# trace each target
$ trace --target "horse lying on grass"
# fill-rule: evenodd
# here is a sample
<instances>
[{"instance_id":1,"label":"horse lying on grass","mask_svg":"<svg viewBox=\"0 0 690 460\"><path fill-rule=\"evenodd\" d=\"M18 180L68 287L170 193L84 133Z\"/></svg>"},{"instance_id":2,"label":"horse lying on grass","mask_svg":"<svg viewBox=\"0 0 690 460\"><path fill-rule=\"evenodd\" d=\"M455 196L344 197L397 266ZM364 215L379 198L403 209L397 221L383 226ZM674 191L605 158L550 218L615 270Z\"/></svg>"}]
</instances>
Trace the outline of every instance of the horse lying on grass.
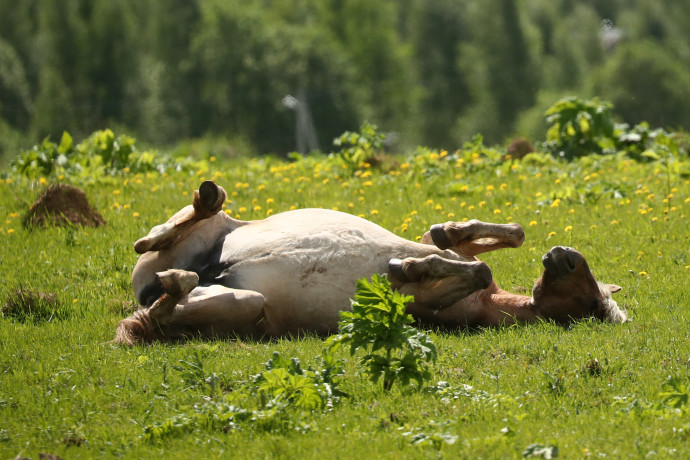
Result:
<instances>
[{"instance_id":1,"label":"horse lying on grass","mask_svg":"<svg viewBox=\"0 0 690 460\"><path fill-rule=\"evenodd\" d=\"M128 344L183 338L189 336L217 337L231 335L258 338L313 332L326 335L337 330L340 311L347 309L354 294L357 279L386 272L394 289L415 297L408 310L419 322L451 328L523 323L542 318L564 323L590 316L615 323L626 321L626 315L610 296L621 287L596 282L582 254L570 248L556 246L543 257L544 272L534 285L532 296L517 295L501 290L493 280L489 267L475 257L484 252L521 245L525 234L519 224L491 224L474 220L433 225L419 243L408 241L362 218L339 212L320 209L295 210L255 221L237 221L220 210L227 196L224 189L207 180L195 191L193 205L185 207L164 224L154 227L147 236L137 241L133 247L141 255L133 271L132 279L137 299L144 307L119 323L114 342Z\"/></svg>"}]
</instances>

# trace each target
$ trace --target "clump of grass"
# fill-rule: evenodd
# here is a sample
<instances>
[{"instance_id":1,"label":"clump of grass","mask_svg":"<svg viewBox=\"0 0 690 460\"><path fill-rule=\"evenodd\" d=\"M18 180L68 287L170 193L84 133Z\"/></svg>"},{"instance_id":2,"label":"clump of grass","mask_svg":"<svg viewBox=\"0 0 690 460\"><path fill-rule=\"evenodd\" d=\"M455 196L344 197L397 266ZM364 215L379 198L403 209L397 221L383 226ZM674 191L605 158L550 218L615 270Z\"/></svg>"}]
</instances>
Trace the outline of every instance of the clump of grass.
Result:
<instances>
[{"instance_id":1,"label":"clump of grass","mask_svg":"<svg viewBox=\"0 0 690 460\"><path fill-rule=\"evenodd\" d=\"M56 294L42 292L20 287L11 292L6 301L0 309L3 316L11 318L18 322L27 323L38 323L66 319L68 315L68 311L60 302Z\"/></svg>"}]
</instances>

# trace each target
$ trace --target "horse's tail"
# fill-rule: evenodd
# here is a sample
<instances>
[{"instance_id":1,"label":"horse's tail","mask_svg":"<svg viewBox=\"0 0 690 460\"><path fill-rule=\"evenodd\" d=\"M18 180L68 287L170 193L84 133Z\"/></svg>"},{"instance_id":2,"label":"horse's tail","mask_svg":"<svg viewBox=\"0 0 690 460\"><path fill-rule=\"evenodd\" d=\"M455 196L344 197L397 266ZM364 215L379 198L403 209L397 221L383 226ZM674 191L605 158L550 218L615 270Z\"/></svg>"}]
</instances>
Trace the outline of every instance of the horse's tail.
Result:
<instances>
[{"instance_id":1,"label":"horse's tail","mask_svg":"<svg viewBox=\"0 0 690 460\"><path fill-rule=\"evenodd\" d=\"M161 332L156 321L151 318L148 309L140 309L133 314L128 318L121 320L117 326L115 338L110 342L119 345L124 345L131 346L142 343L150 343L156 340L160 340L162 336Z\"/></svg>"}]
</instances>

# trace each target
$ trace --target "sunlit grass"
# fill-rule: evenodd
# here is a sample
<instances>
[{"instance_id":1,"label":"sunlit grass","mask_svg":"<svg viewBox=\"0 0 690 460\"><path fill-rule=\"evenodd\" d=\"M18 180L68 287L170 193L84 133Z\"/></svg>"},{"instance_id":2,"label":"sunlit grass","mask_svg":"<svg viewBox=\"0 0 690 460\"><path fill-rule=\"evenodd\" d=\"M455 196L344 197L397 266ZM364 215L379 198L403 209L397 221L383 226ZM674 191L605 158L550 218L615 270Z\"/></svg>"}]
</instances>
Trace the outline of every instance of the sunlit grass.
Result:
<instances>
[{"instance_id":1,"label":"sunlit grass","mask_svg":"<svg viewBox=\"0 0 690 460\"><path fill-rule=\"evenodd\" d=\"M20 220L43 186L14 176L0 182L0 238L2 242L0 301L5 302L18 287L55 294L60 306L70 311L66 319L37 323L21 322L7 316L0 321L0 455L5 458L49 452L66 458L135 457L198 458L228 456L235 458L364 456L427 457L439 450L448 457L518 458L530 444L556 445L562 457L643 457L654 451L661 457L687 457L690 432L687 406L678 411L643 408L662 403L663 382L672 374L690 383L690 179L671 176L660 166L602 157L584 158L576 162L492 160L488 157L421 150L390 172L367 167L352 174L334 159L315 157L292 163L275 159L215 161L192 173L129 174L78 183L108 223L102 228L53 228L29 231ZM204 387L187 388L173 365L197 352L206 369L219 375L227 390L258 373L273 351L308 362L320 353L322 341L314 336L261 343L232 340L127 348L110 346L116 323L134 307L129 275L137 259L131 243L191 201L192 193L204 179L213 179L229 192L223 211L240 219L258 219L295 208L324 207L363 216L411 240L419 239L434 223L475 218L492 222L520 222L527 235L523 247L484 255L501 287L527 294L541 271L541 255L555 245L573 246L584 254L598 279L624 287L616 297L634 319L623 326L584 321L566 330L548 323L488 331L430 332L440 351L433 381L446 381L453 388L474 387L468 394L383 393L367 381L352 359L347 361L343 389L351 395L330 413L301 413L290 432L197 431L153 445L143 441L144 426L182 414L209 395Z\"/></svg>"}]
</instances>

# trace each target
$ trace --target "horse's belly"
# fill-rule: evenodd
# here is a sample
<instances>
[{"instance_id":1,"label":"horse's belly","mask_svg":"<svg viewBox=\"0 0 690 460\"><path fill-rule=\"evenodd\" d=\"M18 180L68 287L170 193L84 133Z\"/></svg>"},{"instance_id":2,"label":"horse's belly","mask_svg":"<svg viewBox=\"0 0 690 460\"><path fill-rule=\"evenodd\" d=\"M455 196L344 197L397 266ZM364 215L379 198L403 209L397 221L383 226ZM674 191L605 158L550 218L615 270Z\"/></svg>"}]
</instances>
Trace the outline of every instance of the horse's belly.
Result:
<instances>
[{"instance_id":1,"label":"horse's belly","mask_svg":"<svg viewBox=\"0 0 690 460\"><path fill-rule=\"evenodd\" d=\"M357 279L388 271L388 261L395 257L414 256L420 246L402 239L367 221L347 218L343 221L320 221L320 214L303 214L300 219L267 220L259 224L240 228L226 238L221 257L229 266L224 275L225 285L260 292L265 298L265 327L268 332L276 335L307 330L325 333L336 330L340 311L348 309L355 292Z\"/></svg>"},{"instance_id":2,"label":"horse's belly","mask_svg":"<svg viewBox=\"0 0 690 460\"><path fill-rule=\"evenodd\" d=\"M265 328L269 333L277 335L308 330L324 334L336 330L339 318L339 312L350 308L350 299L354 298L357 279L374 273L387 271L387 261L382 258L375 260L361 258L356 266L341 266L323 263L319 260L302 259L300 264L295 260L285 259L262 263L247 264L239 269L237 281L242 288L260 292L265 297Z\"/></svg>"}]
</instances>

